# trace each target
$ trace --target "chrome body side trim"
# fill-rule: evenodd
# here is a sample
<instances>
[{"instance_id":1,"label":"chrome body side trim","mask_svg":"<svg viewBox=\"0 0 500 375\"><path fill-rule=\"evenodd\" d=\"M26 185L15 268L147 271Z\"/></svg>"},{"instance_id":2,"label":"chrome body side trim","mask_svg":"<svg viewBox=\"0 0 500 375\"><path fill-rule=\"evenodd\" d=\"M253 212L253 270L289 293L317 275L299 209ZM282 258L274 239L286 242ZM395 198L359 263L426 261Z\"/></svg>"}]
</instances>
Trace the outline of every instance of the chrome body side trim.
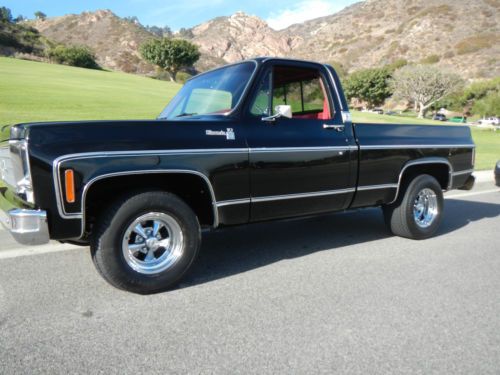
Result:
<instances>
[{"instance_id":1,"label":"chrome body side trim","mask_svg":"<svg viewBox=\"0 0 500 375\"><path fill-rule=\"evenodd\" d=\"M85 207L86 197L89 190L93 183L102 179L114 177L127 175L148 174L169 174L178 173L191 174L196 175L202 178L206 183L208 187L211 196L212 204L212 209L214 217L214 221L212 226L215 228L219 225L219 220L217 208L214 191L212 185L207 176L200 172L192 170L177 170L173 169L171 170L151 170L129 171L118 172L101 175L95 177L85 184L82 194L81 205L82 213L79 215L82 220L82 228L80 238L84 235L85 231Z\"/></svg>"},{"instance_id":2,"label":"chrome body side trim","mask_svg":"<svg viewBox=\"0 0 500 375\"><path fill-rule=\"evenodd\" d=\"M66 213L63 206L62 185L60 177L60 167L62 163L66 161L80 159L113 157L126 156L142 156L146 155L165 156L172 155L209 154L242 153L240 154L251 153L284 152L307 152L336 151L357 150L359 146L351 146L348 145L344 146L310 147L293 147L271 148L256 148L252 149L248 148L200 149L157 150L131 151L108 151L70 154L61 156L55 159L53 163L53 179L56 192L56 202L59 214L62 218L71 219L82 219L81 213Z\"/></svg>"},{"instance_id":3,"label":"chrome body side trim","mask_svg":"<svg viewBox=\"0 0 500 375\"><path fill-rule=\"evenodd\" d=\"M355 191L355 188L346 188L348 189L343 189L324 191L305 193L290 194L282 195L268 196L254 197L250 198L251 203L258 203L272 201L293 199L297 199L324 196L351 193Z\"/></svg>"},{"instance_id":4,"label":"chrome body side trim","mask_svg":"<svg viewBox=\"0 0 500 375\"><path fill-rule=\"evenodd\" d=\"M171 150L155 150L133 151L111 151L99 152L79 153L64 155L59 157L54 160L52 169L54 185L56 192L56 202L59 214L62 218L71 219L78 219L82 218L81 212L79 213L69 214L65 212L63 204L62 187L62 183L60 178L60 167L62 163L66 161L80 159L113 157L124 156L140 156L149 155L162 156L175 155L198 154L229 153L248 153L248 148L234 148L232 149L193 149ZM195 174L201 172L191 171ZM141 173L144 171L136 171ZM159 171L166 171L164 170L156 170ZM204 174L203 176L208 179Z\"/></svg>"},{"instance_id":5,"label":"chrome body side trim","mask_svg":"<svg viewBox=\"0 0 500 375\"><path fill-rule=\"evenodd\" d=\"M222 207L232 205L267 202L272 201L307 198L341 194L345 194L354 192L356 188L350 188L344 189L322 191L306 193L301 193L281 195L265 196L255 197L240 199L230 200L217 202L217 207Z\"/></svg>"},{"instance_id":6,"label":"chrome body side trim","mask_svg":"<svg viewBox=\"0 0 500 375\"><path fill-rule=\"evenodd\" d=\"M343 146L335 146L313 147L276 147L268 148L264 147L258 148L252 148L248 149L249 153L257 153L280 152L310 152L333 151L338 151L357 150L358 146L352 146L347 145Z\"/></svg>"},{"instance_id":7,"label":"chrome body side trim","mask_svg":"<svg viewBox=\"0 0 500 375\"><path fill-rule=\"evenodd\" d=\"M395 193L394 199L387 204L393 204L397 199L401 188L401 184L402 178L406 169L412 166L418 165L433 164L443 164L447 165L448 169L448 180L447 189L450 189L452 187L453 175L453 168L451 164L447 159L435 157L431 157L427 158L419 159L407 162L403 167L400 172L398 179L397 189Z\"/></svg>"},{"instance_id":8,"label":"chrome body side trim","mask_svg":"<svg viewBox=\"0 0 500 375\"><path fill-rule=\"evenodd\" d=\"M237 199L222 201L216 202L216 204L217 208L222 207L233 205L246 204L252 203L251 202L251 198L245 198L241 199Z\"/></svg>"},{"instance_id":9,"label":"chrome body side trim","mask_svg":"<svg viewBox=\"0 0 500 375\"><path fill-rule=\"evenodd\" d=\"M474 171L474 169L467 169L469 170L465 170L457 171L452 173L453 176L457 176L467 174L472 174Z\"/></svg>"},{"instance_id":10,"label":"chrome body side trim","mask_svg":"<svg viewBox=\"0 0 500 375\"><path fill-rule=\"evenodd\" d=\"M427 144L408 144L406 145L360 145L360 150L369 150L392 149L405 149L416 148L423 149L450 148L475 148L475 144L454 144L456 145L448 144L433 144L435 145Z\"/></svg>"},{"instance_id":11,"label":"chrome body side trim","mask_svg":"<svg viewBox=\"0 0 500 375\"><path fill-rule=\"evenodd\" d=\"M398 184L382 184L378 185L373 185L359 186L357 189L357 191L365 191L374 190L391 189L398 188Z\"/></svg>"}]
</instances>

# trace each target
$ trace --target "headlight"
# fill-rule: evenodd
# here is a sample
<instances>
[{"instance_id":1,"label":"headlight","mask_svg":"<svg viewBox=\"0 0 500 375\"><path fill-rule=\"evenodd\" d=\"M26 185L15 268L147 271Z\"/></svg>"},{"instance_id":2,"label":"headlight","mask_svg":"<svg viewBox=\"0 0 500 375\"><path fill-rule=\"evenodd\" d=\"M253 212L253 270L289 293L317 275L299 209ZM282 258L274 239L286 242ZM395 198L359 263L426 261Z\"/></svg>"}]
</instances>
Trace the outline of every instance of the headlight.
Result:
<instances>
[{"instance_id":1,"label":"headlight","mask_svg":"<svg viewBox=\"0 0 500 375\"><path fill-rule=\"evenodd\" d=\"M28 144L27 140L9 140L10 147L10 151L16 185L15 187L17 196L29 203L34 203L34 197L32 184L28 150Z\"/></svg>"}]
</instances>

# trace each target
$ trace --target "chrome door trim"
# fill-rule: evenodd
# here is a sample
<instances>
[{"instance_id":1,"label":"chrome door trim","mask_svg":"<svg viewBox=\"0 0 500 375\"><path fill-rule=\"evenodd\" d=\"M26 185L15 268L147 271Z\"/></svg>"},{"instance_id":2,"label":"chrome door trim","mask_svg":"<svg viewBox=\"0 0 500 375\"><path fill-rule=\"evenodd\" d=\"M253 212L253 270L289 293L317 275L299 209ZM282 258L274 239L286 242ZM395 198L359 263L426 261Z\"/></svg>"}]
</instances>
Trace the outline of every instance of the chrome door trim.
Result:
<instances>
[{"instance_id":1,"label":"chrome door trim","mask_svg":"<svg viewBox=\"0 0 500 375\"><path fill-rule=\"evenodd\" d=\"M237 199L217 202L217 207L222 207L232 205L242 204L257 203L282 200L295 199L307 198L324 196L351 193L355 191L355 188L350 188L346 189L339 189L335 190L321 191L305 193L301 193L280 195L265 196L253 197L242 199Z\"/></svg>"},{"instance_id":2,"label":"chrome door trim","mask_svg":"<svg viewBox=\"0 0 500 375\"><path fill-rule=\"evenodd\" d=\"M365 191L374 190L391 189L398 188L398 184L381 184L377 185L371 185L359 186L357 189L357 191Z\"/></svg>"},{"instance_id":3,"label":"chrome door trim","mask_svg":"<svg viewBox=\"0 0 500 375\"><path fill-rule=\"evenodd\" d=\"M355 188L346 188L348 189L343 189L323 191L314 192L306 193L301 193L281 195L265 196L255 197L251 197L251 203L260 203L264 202L281 200L296 199L315 197L325 196L332 195L345 194L355 192Z\"/></svg>"},{"instance_id":4,"label":"chrome door trim","mask_svg":"<svg viewBox=\"0 0 500 375\"><path fill-rule=\"evenodd\" d=\"M249 153L258 153L279 152L311 152L334 151L340 151L357 150L357 146L344 145L346 146L328 146L306 147L267 147L249 148Z\"/></svg>"},{"instance_id":5,"label":"chrome door trim","mask_svg":"<svg viewBox=\"0 0 500 375\"><path fill-rule=\"evenodd\" d=\"M324 64L323 66L328 73L329 78L333 87L340 107L340 112L347 111L347 109L344 109L342 102L337 85L334 78L332 73L328 65Z\"/></svg>"}]
</instances>

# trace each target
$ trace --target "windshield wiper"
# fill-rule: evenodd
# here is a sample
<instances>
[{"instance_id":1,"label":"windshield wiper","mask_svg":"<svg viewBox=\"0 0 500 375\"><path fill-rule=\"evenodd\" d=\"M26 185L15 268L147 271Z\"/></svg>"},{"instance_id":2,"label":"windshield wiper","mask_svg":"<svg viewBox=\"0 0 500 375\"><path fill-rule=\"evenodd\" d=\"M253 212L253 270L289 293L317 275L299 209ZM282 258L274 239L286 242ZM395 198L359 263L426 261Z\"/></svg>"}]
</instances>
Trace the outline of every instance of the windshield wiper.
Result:
<instances>
[{"instance_id":1,"label":"windshield wiper","mask_svg":"<svg viewBox=\"0 0 500 375\"><path fill-rule=\"evenodd\" d=\"M186 117L190 116L197 115L197 113L182 113L180 114L174 117L177 117L175 118L182 117Z\"/></svg>"}]
</instances>

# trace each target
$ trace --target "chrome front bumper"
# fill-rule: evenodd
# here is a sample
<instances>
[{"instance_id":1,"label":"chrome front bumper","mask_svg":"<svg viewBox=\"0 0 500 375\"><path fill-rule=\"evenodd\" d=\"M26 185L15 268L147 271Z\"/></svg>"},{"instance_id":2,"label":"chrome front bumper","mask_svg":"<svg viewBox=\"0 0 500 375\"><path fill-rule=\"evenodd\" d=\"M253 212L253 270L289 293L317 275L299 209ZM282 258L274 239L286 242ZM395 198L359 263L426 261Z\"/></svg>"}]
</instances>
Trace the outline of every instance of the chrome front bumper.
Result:
<instances>
[{"instance_id":1,"label":"chrome front bumper","mask_svg":"<svg viewBox=\"0 0 500 375\"><path fill-rule=\"evenodd\" d=\"M24 245L41 245L49 242L49 235L46 211L40 210L33 210L16 208L5 211L0 209L0 222L12 235L17 242Z\"/></svg>"}]
</instances>

